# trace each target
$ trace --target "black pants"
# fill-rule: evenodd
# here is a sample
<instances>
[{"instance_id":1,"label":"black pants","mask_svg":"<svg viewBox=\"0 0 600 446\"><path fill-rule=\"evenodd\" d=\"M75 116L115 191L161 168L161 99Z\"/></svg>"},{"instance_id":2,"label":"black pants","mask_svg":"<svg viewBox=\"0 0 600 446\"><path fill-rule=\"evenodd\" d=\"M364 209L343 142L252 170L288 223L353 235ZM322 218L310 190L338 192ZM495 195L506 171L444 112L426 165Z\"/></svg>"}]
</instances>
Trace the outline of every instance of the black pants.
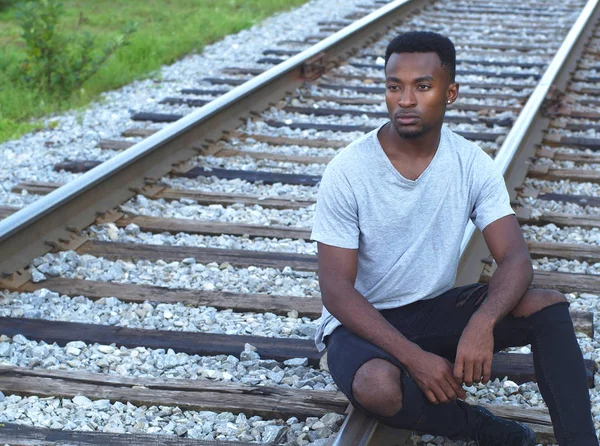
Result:
<instances>
[{"instance_id":1,"label":"black pants","mask_svg":"<svg viewBox=\"0 0 600 446\"><path fill-rule=\"evenodd\" d=\"M456 401L437 405L431 405L401 364L393 357L373 344L355 335L342 326L338 328L326 339L330 372L339 389L349 398L353 405L392 427L424 431L431 434L449 436L457 435L462 411ZM494 353L509 347L532 345L536 375L540 389L551 415L557 440L562 445L598 445L590 412L589 396L582 356L576 340L566 303L559 303L548 307L528 317L506 316L494 329ZM409 340L419 345L422 349L436 354L454 362L458 343L464 328L487 294L487 285L474 284L452 289L433 299L417 302L394 309L381 311L382 315ZM384 359L398 366L402 374L403 406L399 413L392 417L385 417L370 413L361 406L352 394L352 382L357 371L365 362L376 358Z\"/></svg>"}]
</instances>

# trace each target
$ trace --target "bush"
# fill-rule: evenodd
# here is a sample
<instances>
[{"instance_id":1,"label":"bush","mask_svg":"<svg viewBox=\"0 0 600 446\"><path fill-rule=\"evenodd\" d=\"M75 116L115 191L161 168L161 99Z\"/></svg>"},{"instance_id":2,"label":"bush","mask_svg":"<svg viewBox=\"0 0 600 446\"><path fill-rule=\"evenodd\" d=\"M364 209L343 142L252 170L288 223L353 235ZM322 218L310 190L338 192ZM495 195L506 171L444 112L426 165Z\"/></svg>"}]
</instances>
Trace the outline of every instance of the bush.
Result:
<instances>
[{"instance_id":1,"label":"bush","mask_svg":"<svg viewBox=\"0 0 600 446\"><path fill-rule=\"evenodd\" d=\"M15 2L15 0L0 0L0 11L2 11L13 5Z\"/></svg>"},{"instance_id":2,"label":"bush","mask_svg":"<svg viewBox=\"0 0 600 446\"><path fill-rule=\"evenodd\" d=\"M136 28L136 24L131 22L122 30L122 34L102 45L98 43L97 38L86 32L79 32L80 28L85 19L81 14L79 23L74 32L67 36L57 33L57 24L64 11L62 4L56 0L37 0L17 5L16 19L22 29L21 36L25 42L25 58L14 73L22 81L49 94L66 98L76 91L99 70L115 51L129 43L129 38Z\"/></svg>"}]
</instances>

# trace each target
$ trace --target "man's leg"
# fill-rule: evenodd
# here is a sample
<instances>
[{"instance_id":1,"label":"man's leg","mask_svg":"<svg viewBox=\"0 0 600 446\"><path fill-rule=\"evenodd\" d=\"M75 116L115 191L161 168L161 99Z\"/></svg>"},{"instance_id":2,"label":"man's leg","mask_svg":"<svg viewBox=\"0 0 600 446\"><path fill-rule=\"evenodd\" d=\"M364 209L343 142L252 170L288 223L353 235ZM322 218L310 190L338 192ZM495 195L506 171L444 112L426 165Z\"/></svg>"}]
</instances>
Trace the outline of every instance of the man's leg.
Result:
<instances>
[{"instance_id":1,"label":"man's leg","mask_svg":"<svg viewBox=\"0 0 600 446\"><path fill-rule=\"evenodd\" d=\"M583 359L575 334L565 297L556 291L531 289L524 296L508 317L498 325L495 331L496 343L501 348L508 347L517 332L527 331L527 341L531 344L537 381L541 392L550 412L557 441L560 445L597 446L598 442L591 414L587 380Z\"/></svg>"},{"instance_id":2,"label":"man's leg","mask_svg":"<svg viewBox=\"0 0 600 446\"><path fill-rule=\"evenodd\" d=\"M487 420L465 403L458 401L436 405L430 404L418 387L395 359L375 346L353 335L342 326L332 334L328 342L328 355L330 370L336 383L355 406L393 427L419 430L437 435L463 437L479 430L482 422L492 429L492 437L498 428L509 437L521 436L515 423L502 422L496 418ZM499 323L495 331L495 351L514 346L533 344L535 366L541 391L548 404L555 426L557 438L561 445L597 445L590 415L585 373L581 356L564 297L558 293L534 290L526 294L511 316ZM486 296L487 286L475 285L450 290L436 298L393 310L382 311L383 315L406 336L426 350L444 357L453 362L460 335L472 315ZM571 432L578 429L577 435L585 440L565 443L563 432ZM577 407L577 420L573 423L569 414L571 399ZM569 392L572 380L578 383L573 395L563 395L564 391ZM553 413L562 413L563 424L558 426ZM572 372L568 361L581 363ZM577 370L583 370L583 379L577 378ZM366 350L373 349L367 357L361 352ZM551 394L559 404L554 404L547 393ZM382 364L389 364L399 370L393 370ZM369 361L377 358L385 361ZM389 416L398 407L398 412Z\"/></svg>"},{"instance_id":3,"label":"man's leg","mask_svg":"<svg viewBox=\"0 0 600 446\"><path fill-rule=\"evenodd\" d=\"M328 363L331 374L339 389L347 396L354 406L391 427L422 431L437 435L454 436L461 432L467 424L466 404L459 401L436 405L430 404L421 390L395 358L372 344L354 335L344 327L339 327L327 338Z\"/></svg>"},{"instance_id":4,"label":"man's leg","mask_svg":"<svg viewBox=\"0 0 600 446\"><path fill-rule=\"evenodd\" d=\"M587 380L581 352L576 339L566 300L563 295L555 291L531 289L527 291L513 311L497 325L494 331L494 352L510 347L531 344L537 381L552 418L556 438L560 445L598 446L591 415ZM424 349L445 357L453 363L462 330L472 315L486 297L487 289L485 285L467 287L451 290L434 299L427 312L415 315L420 318L415 321L418 328L415 332L413 340Z\"/></svg>"}]
</instances>

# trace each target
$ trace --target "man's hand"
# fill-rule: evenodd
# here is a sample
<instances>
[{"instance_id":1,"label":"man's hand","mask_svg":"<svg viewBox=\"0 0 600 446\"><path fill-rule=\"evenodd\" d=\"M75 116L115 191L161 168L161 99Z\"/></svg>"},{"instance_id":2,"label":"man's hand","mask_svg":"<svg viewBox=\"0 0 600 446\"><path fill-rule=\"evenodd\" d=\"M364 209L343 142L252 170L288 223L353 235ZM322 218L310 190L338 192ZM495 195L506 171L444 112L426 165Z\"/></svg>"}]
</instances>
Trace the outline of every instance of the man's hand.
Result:
<instances>
[{"instance_id":1,"label":"man's hand","mask_svg":"<svg viewBox=\"0 0 600 446\"><path fill-rule=\"evenodd\" d=\"M405 364L410 375L419 386L431 403L444 403L458 398L465 399L466 393L460 384L454 379L452 371L452 364L444 358L429 352L422 351L415 357L413 357L409 364Z\"/></svg>"},{"instance_id":2,"label":"man's hand","mask_svg":"<svg viewBox=\"0 0 600 446\"><path fill-rule=\"evenodd\" d=\"M493 324L487 323L484 320L478 319L475 314L465 328L458 343L456 358L454 366L454 377L457 381L470 386L475 382L487 383L490 379L493 354L494 339L493 334Z\"/></svg>"}]
</instances>

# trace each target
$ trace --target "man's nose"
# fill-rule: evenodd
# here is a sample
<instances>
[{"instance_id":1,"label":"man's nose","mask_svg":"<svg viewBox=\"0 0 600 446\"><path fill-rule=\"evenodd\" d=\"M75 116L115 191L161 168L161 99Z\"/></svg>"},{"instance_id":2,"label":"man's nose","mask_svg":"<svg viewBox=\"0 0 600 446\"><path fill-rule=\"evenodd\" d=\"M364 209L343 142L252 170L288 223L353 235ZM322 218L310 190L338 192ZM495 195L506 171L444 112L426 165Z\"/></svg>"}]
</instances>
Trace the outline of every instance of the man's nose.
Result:
<instances>
[{"instance_id":1,"label":"man's nose","mask_svg":"<svg viewBox=\"0 0 600 446\"><path fill-rule=\"evenodd\" d=\"M406 88L401 94L399 100L399 106L403 108L407 108L416 105L416 97L414 93L411 88Z\"/></svg>"}]
</instances>

